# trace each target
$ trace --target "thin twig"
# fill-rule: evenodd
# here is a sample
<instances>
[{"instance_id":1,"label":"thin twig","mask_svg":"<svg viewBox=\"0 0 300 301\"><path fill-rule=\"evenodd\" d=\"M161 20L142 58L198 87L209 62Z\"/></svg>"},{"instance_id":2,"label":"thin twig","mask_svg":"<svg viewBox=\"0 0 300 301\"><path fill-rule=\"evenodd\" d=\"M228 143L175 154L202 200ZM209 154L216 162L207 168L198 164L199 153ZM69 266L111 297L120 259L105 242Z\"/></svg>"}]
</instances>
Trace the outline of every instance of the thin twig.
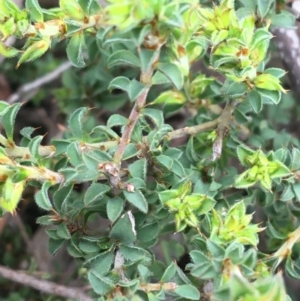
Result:
<instances>
[{"instance_id":1,"label":"thin twig","mask_svg":"<svg viewBox=\"0 0 300 301\"><path fill-rule=\"evenodd\" d=\"M170 283L149 283L141 284L139 288L141 290L146 291L144 292L154 291L158 291L162 290L169 291L174 291L177 287L178 289L178 284L177 284L173 282L168 282Z\"/></svg>"},{"instance_id":2,"label":"thin twig","mask_svg":"<svg viewBox=\"0 0 300 301\"><path fill-rule=\"evenodd\" d=\"M26 158L30 157L31 154L29 148L27 147L23 147L15 146L12 148L9 147L5 148L5 151L8 157L13 158L18 158L16 157L22 158ZM39 146L39 155L42 157L50 157L55 154L56 148L52 145L48 145L50 146Z\"/></svg>"},{"instance_id":3,"label":"thin twig","mask_svg":"<svg viewBox=\"0 0 300 301\"><path fill-rule=\"evenodd\" d=\"M202 132L215 128L218 124L218 117L217 119L198 125L189 127L185 127L180 129L175 130L167 134L167 139L170 140L176 139L187 135L195 135L201 132Z\"/></svg>"},{"instance_id":4,"label":"thin twig","mask_svg":"<svg viewBox=\"0 0 300 301\"><path fill-rule=\"evenodd\" d=\"M81 289L68 287L54 283L49 281L38 279L32 276L25 273L19 271L15 271L9 268L0 265L0 276L23 285L33 288L37 290L51 295L55 295L66 298L69 298L82 301L91 301L94 299L84 293Z\"/></svg>"},{"instance_id":5,"label":"thin twig","mask_svg":"<svg viewBox=\"0 0 300 301\"><path fill-rule=\"evenodd\" d=\"M201 132L203 132L217 127L218 123L218 117L217 119L210 121L204 123L196 126L186 127L169 132L166 136L166 140L171 140L179 138L188 135L195 135ZM80 150L85 151L99 149L105 151L118 145L119 141L115 140L116 141L110 141L92 144L93 143L86 143L80 145ZM22 147L16 146L13 148L5 148L5 151L8 157L15 158L27 158L31 155L28 147ZM39 146L39 155L43 157L50 157L54 155L56 150L54 145L50 145L46 146ZM143 137L143 140L147 138Z\"/></svg>"},{"instance_id":6,"label":"thin twig","mask_svg":"<svg viewBox=\"0 0 300 301\"><path fill-rule=\"evenodd\" d=\"M26 230L26 228L21 218L17 213L14 217L16 223L20 231L22 237L25 243L30 254L34 256L35 250L36 249L34 249L29 236Z\"/></svg>"},{"instance_id":7,"label":"thin twig","mask_svg":"<svg viewBox=\"0 0 300 301\"><path fill-rule=\"evenodd\" d=\"M45 75L35 80L20 87L17 92L11 95L7 101L10 105L11 104L24 100L23 98L29 95L30 93L30 97L31 97L37 93L38 89L47 84L51 82L57 78L65 71L69 69L72 65L69 61L64 63L52 71Z\"/></svg>"}]
</instances>

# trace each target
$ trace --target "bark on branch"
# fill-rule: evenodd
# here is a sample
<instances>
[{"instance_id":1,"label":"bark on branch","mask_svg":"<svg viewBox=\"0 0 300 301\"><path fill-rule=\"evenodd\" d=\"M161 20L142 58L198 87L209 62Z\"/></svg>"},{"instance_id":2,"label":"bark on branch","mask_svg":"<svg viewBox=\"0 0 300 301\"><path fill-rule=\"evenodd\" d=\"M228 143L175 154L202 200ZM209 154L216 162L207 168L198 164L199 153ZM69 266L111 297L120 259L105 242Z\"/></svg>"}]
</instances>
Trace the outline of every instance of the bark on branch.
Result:
<instances>
[{"instance_id":1,"label":"bark on branch","mask_svg":"<svg viewBox=\"0 0 300 301\"><path fill-rule=\"evenodd\" d=\"M86 301L92 301L93 299L78 288L74 288L68 287L54 283L49 281L38 279L34 277L23 272L13 270L3 266L0 266L0 276L1 276L7 279L35 289L41 292L66 298L71 298L75 300Z\"/></svg>"}]
</instances>

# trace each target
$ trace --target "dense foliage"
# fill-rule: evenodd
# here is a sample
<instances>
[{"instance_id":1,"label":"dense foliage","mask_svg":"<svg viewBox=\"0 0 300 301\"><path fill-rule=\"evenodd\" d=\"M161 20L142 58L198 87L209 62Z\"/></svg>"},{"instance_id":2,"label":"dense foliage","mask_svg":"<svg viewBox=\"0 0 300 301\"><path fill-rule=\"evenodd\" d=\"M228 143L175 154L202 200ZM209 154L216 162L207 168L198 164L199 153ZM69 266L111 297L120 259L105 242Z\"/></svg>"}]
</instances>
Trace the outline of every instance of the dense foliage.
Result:
<instances>
[{"instance_id":1,"label":"dense foliage","mask_svg":"<svg viewBox=\"0 0 300 301\"><path fill-rule=\"evenodd\" d=\"M49 248L54 255L65 244L70 255L83 263L83 274L93 287L90 294L99 300L164 300L168 294L175 300L212 300L253 301L264 300L289 301L278 265L291 277L300 278L299 244L300 234L299 216L300 186L300 142L285 132L277 133L273 128L275 115L283 125L287 123L289 98L280 82L286 71L267 67L272 26L294 26L293 16L282 9L282 1L268 0L224 0L219 2L190 0L110 0L102 9L96 0L60 0L59 7L47 10L41 8L36 0L26 0L26 8L21 10L9 0L0 0L0 53L7 57L18 57L17 66L37 59L61 43L65 43L68 60L83 72L68 73L63 80L63 86L54 92L62 111L68 115L68 128L60 139L52 139L51 145L41 145L43 136L35 136L34 128L26 127L21 131L22 140L16 145L14 127L21 104L0 103L1 123L6 135L0 135L0 164L1 193L0 206L3 212L15 213L25 186L36 187L35 202L47 214L37 219L38 224L49 226ZM176 261L186 250L191 258L184 270L171 260L167 264L157 260L152 248L166 239L165 253L174 254ZM96 106L112 112L105 125L99 123L92 108L82 107L88 97L94 99ZM5 46L4 41L10 36L26 39L22 49ZM110 226L103 229L92 229L89 223L96 215L107 220ZM186 119L183 127L174 129L168 120L182 111ZM252 218L256 209L268 217L255 223ZM265 250L259 248L260 232L267 237ZM123 106L133 107L128 117L118 113ZM201 60L211 74L199 72L197 65ZM170 240L175 232L181 233L180 242ZM185 250L176 252L182 244ZM76 189L81 183L85 189Z\"/></svg>"}]
</instances>

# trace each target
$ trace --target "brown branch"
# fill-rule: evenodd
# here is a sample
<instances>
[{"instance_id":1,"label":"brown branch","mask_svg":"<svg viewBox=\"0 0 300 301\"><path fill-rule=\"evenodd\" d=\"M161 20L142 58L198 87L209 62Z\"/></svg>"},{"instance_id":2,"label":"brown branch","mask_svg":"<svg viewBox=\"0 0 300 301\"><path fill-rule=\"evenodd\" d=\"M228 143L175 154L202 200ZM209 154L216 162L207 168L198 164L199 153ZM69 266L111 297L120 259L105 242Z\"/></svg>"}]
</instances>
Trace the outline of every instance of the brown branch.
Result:
<instances>
[{"instance_id":1,"label":"brown branch","mask_svg":"<svg viewBox=\"0 0 300 301\"><path fill-rule=\"evenodd\" d=\"M127 145L130 141L133 130L137 122L140 115L140 111L141 111L145 104L148 93L150 89L149 85L138 98L130 114L129 118L129 122L124 131L117 149L114 156L114 162L116 162L119 166L122 159L125 149Z\"/></svg>"},{"instance_id":2,"label":"brown branch","mask_svg":"<svg viewBox=\"0 0 300 301\"><path fill-rule=\"evenodd\" d=\"M146 101L151 85L151 81L153 73L155 68L155 64L158 62L160 54L160 50L164 42L160 44L156 46L158 46L156 50L155 49L156 54L152 57L151 62L146 70L142 70L140 77L140 82L146 86L143 92L139 95L131 112L129 118L129 122L124 131L120 140L120 142L114 156L114 161L119 167L121 164L122 158L126 147L128 143L130 143L131 136L134 128L138 120L140 115L140 111L145 107Z\"/></svg>"},{"instance_id":3,"label":"brown branch","mask_svg":"<svg viewBox=\"0 0 300 301\"><path fill-rule=\"evenodd\" d=\"M11 95L7 101L10 104L12 104L20 101L24 101L24 97L30 98L37 94L38 90L43 86L53 81L59 77L63 72L69 69L72 65L70 62L65 62L52 71L47 74L28 83L20 87L17 92Z\"/></svg>"},{"instance_id":4,"label":"brown branch","mask_svg":"<svg viewBox=\"0 0 300 301\"><path fill-rule=\"evenodd\" d=\"M14 219L20 231L22 237L25 243L30 254L34 256L35 250L35 249L32 244L29 236L26 230L26 228L21 218L17 213L14 217Z\"/></svg>"},{"instance_id":5,"label":"brown branch","mask_svg":"<svg viewBox=\"0 0 300 301\"><path fill-rule=\"evenodd\" d=\"M54 283L49 281L38 279L34 277L23 272L13 270L3 266L0 266L0 276L10 280L32 288L47 294L60 296L61 297L74 299L82 301L91 301L94 299L84 293L83 293L81 289L68 287Z\"/></svg>"},{"instance_id":6,"label":"brown branch","mask_svg":"<svg viewBox=\"0 0 300 301\"><path fill-rule=\"evenodd\" d=\"M223 140L227 134L229 128L229 124L230 122L233 109L233 106L228 102L225 107L222 113L218 119L218 125L216 131L217 137L213 144L212 151L213 149L212 160L213 161L214 161L219 158L220 158L222 152L223 144Z\"/></svg>"}]
</instances>

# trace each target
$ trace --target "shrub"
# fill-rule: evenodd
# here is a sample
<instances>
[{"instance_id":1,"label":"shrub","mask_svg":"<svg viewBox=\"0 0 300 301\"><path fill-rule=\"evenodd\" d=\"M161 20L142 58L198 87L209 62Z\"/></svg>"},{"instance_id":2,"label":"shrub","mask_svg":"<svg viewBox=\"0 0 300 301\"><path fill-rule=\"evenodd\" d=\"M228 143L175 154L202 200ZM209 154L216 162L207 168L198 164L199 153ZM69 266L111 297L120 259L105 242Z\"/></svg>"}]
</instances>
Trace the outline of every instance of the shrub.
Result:
<instances>
[{"instance_id":1,"label":"shrub","mask_svg":"<svg viewBox=\"0 0 300 301\"><path fill-rule=\"evenodd\" d=\"M68 128L60 139L52 139L50 145L41 145L43 136L35 135L33 128L26 127L21 131L22 141L17 145L14 138L14 127L21 104L0 103L0 114L5 135L0 136L1 211L14 214L24 189L28 184L37 188L35 203L48 214L38 218L37 223L49 226L49 249L54 255L64 244L71 256L82 262L83 274L91 284L91 296L100 300L164 300L168 294L175 300L288 300L279 266L291 277L300 278L299 245L300 153L298 140L285 133L276 136L273 122L284 123L288 98L280 80L285 74L284 70L266 67L272 35L269 28L283 22L292 27L294 18L281 9L281 1L268 0L242 1L225 0L212 4L208 1L184 0L110 0L105 7L100 7L97 0L60 0L59 7L46 10L41 8L36 0L26 0L26 8L22 11L9 0L0 1L0 53L7 57L18 56L17 66L37 59L59 43L65 43L67 56L74 67L83 68L83 80L90 92L89 96L78 86L79 74L69 75L62 88L54 92L64 113L68 115ZM181 269L174 260L164 264L156 259L152 248L165 240L165 254L174 253L176 261L187 250L191 261ZM93 97L97 106L112 112L105 124L99 124L92 108L82 107L79 101L85 97ZM170 124L170 117L187 110L185 126L175 129ZM89 222L96 214L109 222L108 229L90 229ZM26 39L22 50L3 44L9 36ZM213 72L209 75L194 68L200 60ZM257 222L252 220L254 209L264 213L268 218ZM267 249L259 250L260 231L267 236ZM124 105L132 107L129 117L117 113ZM181 242L173 245L169 239L175 233L180 233ZM275 122L272 118L280 110L284 111ZM75 189L82 183L86 189Z\"/></svg>"}]
</instances>

